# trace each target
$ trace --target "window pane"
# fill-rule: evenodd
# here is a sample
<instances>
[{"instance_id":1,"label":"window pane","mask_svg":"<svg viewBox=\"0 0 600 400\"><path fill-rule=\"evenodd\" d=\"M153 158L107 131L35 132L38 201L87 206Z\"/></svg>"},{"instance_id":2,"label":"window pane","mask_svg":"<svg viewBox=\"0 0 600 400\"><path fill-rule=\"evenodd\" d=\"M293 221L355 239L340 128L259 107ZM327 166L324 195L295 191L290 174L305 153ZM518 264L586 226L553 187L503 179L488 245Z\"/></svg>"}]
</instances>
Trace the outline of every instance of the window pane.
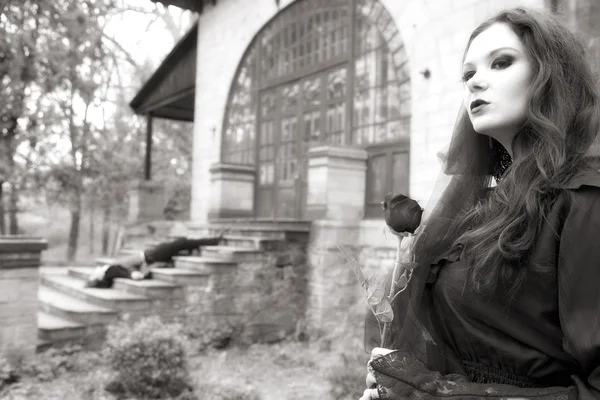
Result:
<instances>
[{"instance_id":1,"label":"window pane","mask_svg":"<svg viewBox=\"0 0 600 400\"><path fill-rule=\"evenodd\" d=\"M393 141L397 139L409 137L410 133L410 118L406 118L404 119L388 122L387 127L387 140Z\"/></svg>"},{"instance_id":2,"label":"window pane","mask_svg":"<svg viewBox=\"0 0 600 400\"><path fill-rule=\"evenodd\" d=\"M400 153L394 153L392 159L392 191L395 193L399 193L408 194L409 188L409 152L402 152Z\"/></svg>"},{"instance_id":3,"label":"window pane","mask_svg":"<svg viewBox=\"0 0 600 400\"><path fill-rule=\"evenodd\" d=\"M388 108L388 104L387 87L379 87L374 89L375 104L375 108L374 121L376 123L384 122L388 120L389 116Z\"/></svg>"},{"instance_id":4,"label":"window pane","mask_svg":"<svg viewBox=\"0 0 600 400\"><path fill-rule=\"evenodd\" d=\"M345 96L346 90L346 68L336 70L328 74L327 81L328 82L327 89L327 96L328 100L336 99Z\"/></svg>"},{"instance_id":5,"label":"window pane","mask_svg":"<svg viewBox=\"0 0 600 400\"><path fill-rule=\"evenodd\" d=\"M278 173L280 181L292 180L294 172L295 152L295 143L297 135L297 117L282 118L281 125L281 137L279 145Z\"/></svg>"},{"instance_id":6,"label":"window pane","mask_svg":"<svg viewBox=\"0 0 600 400\"><path fill-rule=\"evenodd\" d=\"M355 90L359 90L364 89L375 86L376 82L376 52L372 51L357 58L355 64Z\"/></svg>"},{"instance_id":7,"label":"window pane","mask_svg":"<svg viewBox=\"0 0 600 400\"><path fill-rule=\"evenodd\" d=\"M344 144L345 142L344 138L345 130L345 103L340 103L336 104L332 104L328 106L326 114L326 120L327 124L326 129L326 133L328 138L326 143L335 144Z\"/></svg>"},{"instance_id":8,"label":"window pane","mask_svg":"<svg viewBox=\"0 0 600 400\"><path fill-rule=\"evenodd\" d=\"M403 117L409 117L411 114L411 100L410 98L402 101L400 105L400 116Z\"/></svg>"},{"instance_id":9,"label":"window pane","mask_svg":"<svg viewBox=\"0 0 600 400\"><path fill-rule=\"evenodd\" d=\"M320 129L320 111L312 111L304 114L304 141L311 143L315 143L319 141L321 136Z\"/></svg>"},{"instance_id":10,"label":"window pane","mask_svg":"<svg viewBox=\"0 0 600 400\"><path fill-rule=\"evenodd\" d=\"M397 119L401 117L400 110L400 106L401 102L400 95L400 90L398 85L394 83L388 85L387 90L387 95L388 117L390 119Z\"/></svg>"},{"instance_id":11,"label":"window pane","mask_svg":"<svg viewBox=\"0 0 600 400\"><path fill-rule=\"evenodd\" d=\"M286 86L282 89L282 107L284 112L292 110L292 111L297 109L299 97L299 84L298 83Z\"/></svg>"},{"instance_id":12,"label":"window pane","mask_svg":"<svg viewBox=\"0 0 600 400\"><path fill-rule=\"evenodd\" d=\"M276 103L275 102L275 93L271 92L267 93L264 93L261 98L261 112L262 116L266 116L275 112Z\"/></svg>"},{"instance_id":13,"label":"window pane","mask_svg":"<svg viewBox=\"0 0 600 400\"><path fill-rule=\"evenodd\" d=\"M406 81L399 85L399 94L401 99L406 99L411 97L410 92L410 82Z\"/></svg>"},{"instance_id":14,"label":"window pane","mask_svg":"<svg viewBox=\"0 0 600 400\"><path fill-rule=\"evenodd\" d=\"M387 187L387 177L386 158L385 154L380 156L374 156L369 158L367 165L367 182L369 182L369 189L367 195L367 201L371 203L382 201L385 195Z\"/></svg>"},{"instance_id":15,"label":"window pane","mask_svg":"<svg viewBox=\"0 0 600 400\"><path fill-rule=\"evenodd\" d=\"M373 143L374 141L374 128L371 124L370 126L366 126L355 130L355 134L354 139L356 144L367 145L365 144Z\"/></svg>"},{"instance_id":16,"label":"window pane","mask_svg":"<svg viewBox=\"0 0 600 400\"><path fill-rule=\"evenodd\" d=\"M353 116L354 122L354 126L359 127L359 126L370 125L374 122L373 110L374 106L374 89L367 89L369 90L357 91L355 92L354 107L354 112Z\"/></svg>"},{"instance_id":17,"label":"window pane","mask_svg":"<svg viewBox=\"0 0 600 400\"><path fill-rule=\"evenodd\" d=\"M386 125L384 124L378 124L373 127L374 135L373 134L374 137L372 143L379 143L383 142L387 140L387 136Z\"/></svg>"},{"instance_id":18,"label":"window pane","mask_svg":"<svg viewBox=\"0 0 600 400\"><path fill-rule=\"evenodd\" d=\"M321 99L321 80L319 76L314 78L310 78L304 81L303 86L303 90L304 106L319 106Z\"/></svg>"}]
</instances>

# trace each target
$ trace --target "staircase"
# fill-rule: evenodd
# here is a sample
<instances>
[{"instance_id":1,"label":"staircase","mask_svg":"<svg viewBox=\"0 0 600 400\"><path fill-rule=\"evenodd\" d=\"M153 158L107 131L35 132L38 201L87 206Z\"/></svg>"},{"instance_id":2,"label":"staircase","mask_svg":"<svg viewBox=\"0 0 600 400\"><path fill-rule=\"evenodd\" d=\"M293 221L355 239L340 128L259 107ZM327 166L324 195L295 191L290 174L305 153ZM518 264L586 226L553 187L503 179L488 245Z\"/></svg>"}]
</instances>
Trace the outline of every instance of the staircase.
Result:
<instances>
[{"instance_id":1,"label":"staircase","mask_svg":"<svg viewBox=\"0 0 600 400\"><path fill-rule=\"evenodd\" d=\"M89 348L96 348L103 343L108 325L123 321L131 324L143 317L158 314L166 321L186 317L186 307L201 307L203 304L190 304L192 291L203 293L209 298L217 280L225 272L235 272L240 263L261 263L269 253L276 254L288 244L299 239L304 243L308 242L309 222L280 223L237 221L235 225L223 239L219 246L204 246L198 254L174 256L174 268L152 268L153 279L137 281L120 278L116 279L111 289L85 288L85 283L95 267L42 268L40 274L38 324L39 351L51 347L77 343ZM189 227L187 237L199 237L216 234L225 226L231 226L232 221L225 221L206 227ZM125 248L121 254L128 254L152 246L154 241ZM101 265L111 261L106 258L96 260ZM277 262L287 262L281 256Z\"/></svg>"}]
</instances>

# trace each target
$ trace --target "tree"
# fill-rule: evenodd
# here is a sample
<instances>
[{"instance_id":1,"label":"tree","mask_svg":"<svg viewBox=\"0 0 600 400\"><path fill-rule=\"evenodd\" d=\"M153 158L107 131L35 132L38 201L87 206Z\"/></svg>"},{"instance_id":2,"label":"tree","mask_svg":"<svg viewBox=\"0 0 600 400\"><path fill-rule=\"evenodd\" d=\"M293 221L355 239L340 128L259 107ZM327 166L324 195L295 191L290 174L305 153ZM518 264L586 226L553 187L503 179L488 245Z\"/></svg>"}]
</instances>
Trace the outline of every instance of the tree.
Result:
<instances>
[{"instance_id":1,"label":"tree","mask_svg":"<svg viewBox=\"0 0 600 400\"><path fill-rule=\"evenodd\" d=\"M40 45L40 35L44 35L41 25L50 23L54 17L52 13L43 13L44 7L50 5L42 1L25 0L19 4L14 1L4 1L0 5L0 91L0 152L0 230L2 234L6 233L4 209L4 201L1 190L3 183L7 182L11 185L10 206L10 234L18 234L17 212L18 184L16 177L14 157L17 146L28 125L35 124L35 119L28 119L27 106L27 96L33 90L33 86L49 84L46 73L51 67L50 62L46 63L46 69L41 65L45 52L48 48Z\"/></svg>"},{"instance_id":2,"label":"tree","mask_svg":"<svg viewBox=\"0 0 600 400\"><path fill-rule=\"evenodd\" d=\"M1 182L11 183L11 232L18 232L16 207L20 188L27 188L37 192L43 191L51 201L68 207L71 215L67 258L72 259L76 253L83 208L92 201L102 206L106 227L110 220L123 221L128 184L131 179L142 175L142 168L145 122L131 111L128 104L135 91L151 74L155 67L150 61L130 52L120 44L119 38L107 34L106 25L124 13L131 11L127 0L86 0L74 2L69 0L0 0L0 89L5 96L0 97L0 228L3 229ZM157 178L172 182L174 177L189 183L189 165L191 161L191 127L187 124L158 121L155 128L155 140L161 147L154 160ZM149 26L161 20L176 41L183 31L165 8L148 3L147 14L154 17ZM108 236L106 229L103 241L105 250ZM191 22L188 17L178 22Z\"/></svg>"}]
</instances>

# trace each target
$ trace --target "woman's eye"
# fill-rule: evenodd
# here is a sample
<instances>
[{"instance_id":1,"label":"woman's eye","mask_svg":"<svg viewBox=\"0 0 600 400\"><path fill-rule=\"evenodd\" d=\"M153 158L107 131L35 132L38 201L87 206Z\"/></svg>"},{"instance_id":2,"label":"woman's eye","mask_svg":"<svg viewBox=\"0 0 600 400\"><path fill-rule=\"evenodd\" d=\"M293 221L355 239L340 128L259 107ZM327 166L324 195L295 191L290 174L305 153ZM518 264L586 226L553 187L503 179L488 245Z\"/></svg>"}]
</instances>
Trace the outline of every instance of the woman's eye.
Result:
<instances>
[{"instance_id":1,"label":"woman's eye","mask_svg":"<svg viewBox=\"0 0 600 400\"><path fill-rule=\"evenodd\" d=\"M501 59L497 59L492 65L492 68L503 69L509 67L512 63L512 59L504 58L499 58Z\"/></svg>"},{"instance_id":2,"label":"woman's eye","mask_svg":"<svg viewBox=\"0 0 600 400\"><path fill-rule=\"evenodd\" d=\"M474 71L468 71L463 74L462 79L463 82L467 82L468 80L472 78L475 73Z\"/></svg>"}]
</instances>

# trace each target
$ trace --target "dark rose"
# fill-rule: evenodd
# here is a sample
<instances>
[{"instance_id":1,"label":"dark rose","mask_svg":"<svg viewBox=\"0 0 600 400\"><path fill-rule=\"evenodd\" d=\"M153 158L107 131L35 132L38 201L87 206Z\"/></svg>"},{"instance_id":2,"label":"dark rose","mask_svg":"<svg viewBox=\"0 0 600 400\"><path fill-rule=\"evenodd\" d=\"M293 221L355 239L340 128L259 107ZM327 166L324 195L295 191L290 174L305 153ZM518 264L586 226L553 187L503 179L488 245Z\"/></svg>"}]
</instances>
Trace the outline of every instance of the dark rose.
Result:
<instances>
[{"instance_id":1,"label":"dark rose","mask_svg":"<svg viewBox=\"0 0 600 400\"><path fill-rule=\"evenodd\" d=\"M386 223L393 231L397 233L408 232L414 234L415 230L420 226L423 210L415 200L401 194L389 193L385 195L384 200L381 204L383 209Z\"/></svg>"}]
</instances>

